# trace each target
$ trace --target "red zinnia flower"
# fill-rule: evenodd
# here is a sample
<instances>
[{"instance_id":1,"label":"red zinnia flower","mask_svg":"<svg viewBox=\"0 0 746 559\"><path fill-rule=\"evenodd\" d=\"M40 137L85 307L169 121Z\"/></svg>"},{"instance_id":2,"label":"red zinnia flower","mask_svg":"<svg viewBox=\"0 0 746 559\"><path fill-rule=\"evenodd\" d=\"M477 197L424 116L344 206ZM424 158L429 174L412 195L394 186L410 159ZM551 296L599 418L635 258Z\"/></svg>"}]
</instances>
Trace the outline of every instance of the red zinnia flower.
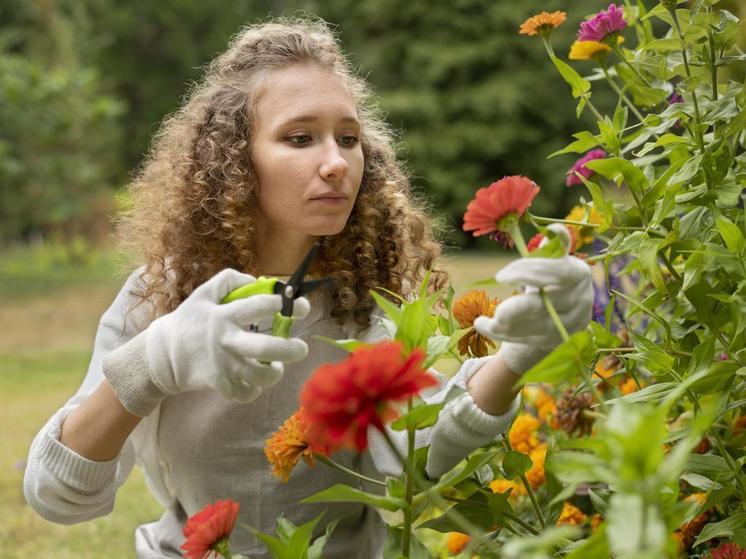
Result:
<instances>
[{"instance_id":1,"label":"red zinnia flower","mask_svg":"<svg viewBox=\"0 0 746 559\"><path fill-rule=\"evenodd\" d=\"M522 176L507 176L486 187L478 190L474 199L468 204L463 227L463 231L474 231L473 235L478 236L504 230L504 226L500 222L507 217L513 216L519 218L525 213L540 189L532 180Z\"/></svg>"},{"instance_id":2,"label":"red zinnia flower","mask_svg":"<svg viewBox=\"0 0 746 559\"><path fill-rule=\"evenodd\" d=\"M200 511L188 519L182 531L187 540L181 547L187 559L205 559L212 556L218 547L227 547L227 542L235 524L240 507L239 503L229 499L225 499L208 504Z\"/></svg>"},{"instance_id":3,"label":"red zinnia flower","mask_svg":"<svg viewBox=\"0 0 746 559\"><path fill-rule=\"evenodd\" d=\"M726 542L711 550L710 555L711 559L746 559L746 549L742 548L733 542Z\"/></svg>"},{"instance_id":4,"label":"red zinnia flower","mask_svg":"<svg viewBox=\"0 0 746 559\"><path fill-rule=\"evenodd\" d=\"M438 384L436 379L421 367L426 355L417 348L408 356L404 356L402 343L396 342L385 342L353 351L343 362L321 365L306 382L300 394L304 420L309 427L305 434L314 453L327 455L342 447L355 448L360 452L367 447L367 429L372 425L382 431L385 423L397 417L399 413L393 403L405 401L424 388Z\"/></svg>"}]
</instances>

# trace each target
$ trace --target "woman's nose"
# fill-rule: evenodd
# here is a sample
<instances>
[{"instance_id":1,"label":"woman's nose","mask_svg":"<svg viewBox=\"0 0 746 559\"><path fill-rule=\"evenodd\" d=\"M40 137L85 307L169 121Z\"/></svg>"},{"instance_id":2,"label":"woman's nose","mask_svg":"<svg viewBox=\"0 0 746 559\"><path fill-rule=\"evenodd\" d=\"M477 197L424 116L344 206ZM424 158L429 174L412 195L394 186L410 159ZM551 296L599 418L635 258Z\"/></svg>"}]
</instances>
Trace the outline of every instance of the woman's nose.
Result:
<instances>
[{"instance_id":1,"label":"woman's nose","mask_svg":"<svg viewBox=\"0 0 746 559\"><path fill-rule=\"evenodd\" d=\"M340 180L346 176L349 166L348 162L343 156L339 147L336 141L325 149L322 162L320 166L319 172L324 180Z\"/></svg>"}]
</instances>

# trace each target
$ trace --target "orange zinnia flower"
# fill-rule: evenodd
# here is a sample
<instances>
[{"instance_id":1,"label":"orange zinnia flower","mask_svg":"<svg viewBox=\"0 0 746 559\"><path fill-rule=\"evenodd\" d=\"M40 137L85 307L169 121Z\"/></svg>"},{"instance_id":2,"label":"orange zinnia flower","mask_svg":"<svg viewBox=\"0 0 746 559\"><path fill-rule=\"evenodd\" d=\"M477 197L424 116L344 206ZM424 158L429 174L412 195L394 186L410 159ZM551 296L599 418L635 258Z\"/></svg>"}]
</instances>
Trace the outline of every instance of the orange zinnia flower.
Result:
<instances>
[{"instance_id":1,"label":"orange zinnia flower","mask_svg":"<svg viewBox=\"0 0 746 559\"><path fill-rule=\"evenodd\" d=\"M532 467L524 474L527 480L533 489L535 489L545 482L545 472L544 467L547 450L547 445L544 443L540 443L537 447L532 450L529 455L532 461Z\"/></svg>"},{"instance_id":2,"label":"orange zinnia flower","mask_svg":"<svg viewBox=\"0 0 746 559\"><path fill-rule=\"evenodd\" d=\"M467 546L471 539L469 535L458 532L450 532L448 535L447 543L446 543L449 553L453 555L457 555L461 553Z\"/></svg>"},{"instance_id":3,"label":"orange zinnia flower","mask_svg":"<svg viewBox=\"0 0 746 559\"><path fill-rule=\"evenodd\" d=\"M565 501L560 516L557 521L556 526L567 525L578 525L583 523L587 516L579 509L567 501Z\"/></svg>"},{"instance_id":4,"label":"orange zinnia flower","mask_svg":"<svg viewBox=\"0 0 746 559\"><path fill-rule=\"evenodd\" d=\"M302 416L308 426L305 435L314 453L327 455L343 447L354 448L362 452L367 446L367 430L371 425L382 431L385 423L399 416L395 403L404 402L424 388L437 385L437 380L421 367L426 356L421 349L414 349L409 356L405 356L402 344L398 342L385 342L374 345L362 347L353 352L343 362L321 365L305 383L301 393Z\"/></svg>"},{"instance_id":5,"label":"orange zinnia flower","mask_svg":"<svg viewBox=\"0 0 746 559\"><path fill-rule=\"evenodd\" d=\"M517 481L502 479L496 479L489 483L490 489L495 493L505 493L507 490L512 489L510 496L511 499L521 496L527 495L526 489L522 483Z\"/></svg>"},{"instance_id":6,"label":"orange zinnia flower","mask_svg":"<svg viewBox=\"0 0 746 559\"><path fill-rule=\"evenodd\" d=\"M474 320L480 316L492 316L498 303L500 302L498 298L490 299L485 291L479 290L473 290L466 293L454 301L452 311L460 327L469 329L459 341L458 348L460 354L466 356L481 357L487 355L489 348L494 348L495 344L492 340L479 334L473 326Z\"/></svg>"},{"instance_id":7,"label":"orange zinnia flower","mask_svg":"<svg viewBox=\"0 0 746 559\"><path fill-rule=\"evenodd\" d=\"M536 433L540 425L539 421L532 415L527 413L521 413L514 421L509 433L509 441L512 448L517 451L526 454L530 454L531 450L537 447L539 443Z\"/></svg>"},{"instance_id":8,"label":"orange zinnia flower","mask_svg":"<svg viewBox=\"0 0 746 559\"><path fill-rule=\"evenodd\" d=\"M631 378L629 378L619 385L619 389L622 394L625 395L629 394L638 390L637 383Z\"/></svg>"},{"instance_id":9,"label":"orange zinnia flower","mask_svg":"<svg viewBox=\"0 0 746 559\"><path fill-rule=\"evenodd\" d=\"M488 187L479 189L474 199L468 204L463 227L463 231L473 231L474 237L499 231L507 232L508 224L506 218L520 219L531 204L540 189L532 180L522 176L508 176L495 182Z\"/></svg>"},{"instance_id":10,"label":"orange zinnia flower","mask_svg":"<svg viewBox=\"0 0 746 559\"><path fill-rule=\"evenodd\" d=\"M566 19L566 12L562 11L548 12L544 11L536 15L530 17L521 24L519 31L520 34L525 34L531 36L548 33L563 23Z\"/></svg>"},{"instance_id":11,"label":"orange zinnia flower","mask_svg":"<svg viewBox=\"0 0 746 559\"><path fill-rule=\"evenodd\" d=\"M229 499L217 501L209 504L196 514L188 518L183 530L186 541L181 547L187 559L205 559L213 550L224 556L228 548L228 539L234 527L240 508L239 503Z\"/></svg>"},{"instance_id":12,"label":"orange zinnia flower","mask_svg":"<svg viewBox=\"0 0 746 559\"><path fill-rule=\"evenodd\" d=\"M265 454L272 467L273 473L287 483L291 472L302 457L305 463L310 467L315 467L314 455L309 446L308 442L304 436L307 426L302 415L302 407L286 420L273 436L265 441Z\"/></svg>"}]
</instances>

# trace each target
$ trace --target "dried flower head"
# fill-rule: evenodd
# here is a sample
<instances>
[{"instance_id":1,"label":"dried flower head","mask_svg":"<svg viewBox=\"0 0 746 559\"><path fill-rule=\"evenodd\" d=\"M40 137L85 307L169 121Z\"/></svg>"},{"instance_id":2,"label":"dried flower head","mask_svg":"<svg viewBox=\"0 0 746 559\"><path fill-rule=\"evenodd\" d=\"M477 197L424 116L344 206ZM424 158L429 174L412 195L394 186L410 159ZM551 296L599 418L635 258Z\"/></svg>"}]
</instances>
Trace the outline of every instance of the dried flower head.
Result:
<instances>
[{"instance_id":1,"label":"dried flower head","mask_svg":"<svg viewBox=\"0 0 746 559\"><path fill-rule=\"evenodd\" d=\"M507 176L486 187L478 190L474 199L468 204L464 219L463 231L473 231L473 236L479 236L498 231L506 232L511 224L510 220L517 221L523 216L540 189L532 180L522 176Z\"/></svg>"},{"instance_id":2,"label":"dried flower head","mask_svg":"<svg viewBox=\"0 0 746 559\"><path fill-rule=\"evenodd\" d=\"M519 34L525 34L529 36L533 36L539 34L548 34L560 25L566 20L566 12L562 11L547 12L543 12L528 18L520 25Z\"/></svg>"},{"instance_id":3,"label":"dried flower head","mask_svg":"<svg viewBox=\"0 0 746 559\"><path fill-rule=\"evenodd\" d=\"M605 158L607 155L605 151L600 149L590 151L576 161L568 171L566 179L566 185L568 187L582 184L582 181L577 177L576 172L586 178L590 178L595 172L585 166L590 161Z\"/></svg>"},{"instance_id":4,"label":"dried flower head","mask_svg":"<svg viewBox=\"0 0 746 559\"><path fill-rule=\"evenodd\" d=\"M589 393L584 393L576 394L572 388L568 388L563 393L557 404L557 420L561 429L570 434L578 433L582 436L591 434L594 418L587 413L591 411L592 405L592 395Z\"/></svg>"},{"instance_id":5,"label":"dried flower head","mask_svg":"<svg viewBox=\"0 0 746 559\"><path fill-rule=\"evenodd\" d=\"M301 458L310 468L315 466L314 455L304 434L308 428L303 417L301 408L286 420L273 436L265 441L265 454L271 465L274 474L287 483L290 474Z\"/></svg>"},{"instance_id":6,"label":"dried flower head","mask_svg":"<svg viewBox=\"0 0 746 559\"><path fill-rule=\"evenodd\" d=\"M494 348L495 344L491 339L483 336L473 327L474 320L480 316L493 316L497 305L501 301L497 298L490 299L487 293L482 290L471 290L455 300L452 307L452 312L460 327L469 329L459 341L458 348L459 353L464 356L482 357L488 354L489 348Z\"/></svg>"},{"instance_id":7,"label":"dried flower head","mask_svg":"<svg viewBox=\"0 0 746 559\"><path fill-rule=\"evenodd\" d=\"M612 40L616 41L615 35L625 28L627 23L624 19L624 13L622 7L610 4L608 8L598 13L588 20L580 23L580 28L577 37L579 41L595 41L599 42Z\"/></svg>"}]
</instances>

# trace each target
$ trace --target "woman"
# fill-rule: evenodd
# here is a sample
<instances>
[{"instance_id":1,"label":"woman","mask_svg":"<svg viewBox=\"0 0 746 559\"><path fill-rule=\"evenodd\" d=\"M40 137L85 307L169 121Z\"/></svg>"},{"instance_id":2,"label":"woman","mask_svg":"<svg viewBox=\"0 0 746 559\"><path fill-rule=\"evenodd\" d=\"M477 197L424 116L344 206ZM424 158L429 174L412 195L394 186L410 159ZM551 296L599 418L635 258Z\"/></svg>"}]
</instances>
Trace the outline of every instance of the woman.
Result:
<instances>
[{"instance_id":1,"label":"woman","mask_svg":"<svg viewBox=\"0 0 746 559\"><path fill-rule=\"evenodd\" d=\"M376 340L384 337L369 290L378 286L407 295L441 253L422 210L412 199L405 174L393 154L391 134L372 107L367 85L353 74L336 40L322 21L277 21L245 28L210 66L181 109L163 123L149 156L131 186L136 206L120 225L121 239L137 251L143 264L128 280L101 320L88 373L78 393L50 419L33 442L25 478L26 499L45 519L70 524L110 513L116 492L137 459L165 512L161 520L137 528L135 546L139 558L179 557L184 520L208 503L227 496L241 502L240 520L269 533L280 513L299 524L327 508L325 519L342 518L325 550L325 557L379 557L384 535L382 521L373 510L353 503L322 507L298 504L301 499L334 483L351 481L331 469L298 467L286 486L273 478L263 453L264 440L296 409L302 383L319 364L343 358L342 352L318 341L315 336ZM437 478L475 448L495 439L510 424L518 403L511 388L519 376L557 343L556 333L542 306L528 293L515 298L520 304L477 323L482 332L507 341L497 356L468 361L430 401L438 401L453 384L468 390L445 406L434 428L419 433L419 446L430 444L427 474ZM295 301L295 322L289 340L268 334L272 315L280 309L279 295L259 295L222 305L220 301L231 290L254 281L255 275L288 276L315 242L322 244L312 273L335 277L335 287ZM503 270L511 281L531 280L552 290L567 328L573 332L585 326L592 310L589 267L569 256L561 259L520 261ZM337 456L341 463L360 469L394 473L398 466L379 436L371 432L370 452ZM267 557L264 547L244 530L234 532L233 549L251 557ZM530 325L532 346L523 344L526 319ZM434 273L434 288L444 284L445 273Z\"/></svg>"}]
</instances>

